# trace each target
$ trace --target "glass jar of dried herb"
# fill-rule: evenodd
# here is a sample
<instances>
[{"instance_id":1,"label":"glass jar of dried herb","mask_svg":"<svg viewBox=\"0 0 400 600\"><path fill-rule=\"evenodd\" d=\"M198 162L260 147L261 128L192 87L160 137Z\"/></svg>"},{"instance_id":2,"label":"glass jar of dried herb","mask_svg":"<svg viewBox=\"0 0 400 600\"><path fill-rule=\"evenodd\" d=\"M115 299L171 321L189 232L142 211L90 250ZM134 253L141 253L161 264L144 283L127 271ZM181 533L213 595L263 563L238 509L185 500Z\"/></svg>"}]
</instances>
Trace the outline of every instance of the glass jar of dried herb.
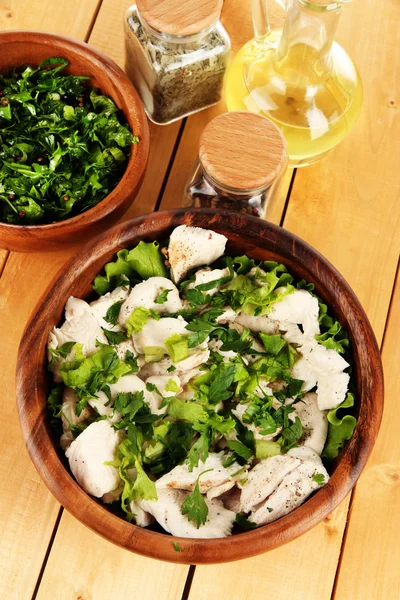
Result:
<instances>
[{"instance_id":1,"label":"glass jar of dried herb","mask_svg":"<svg viewBox=\"0 0 400 600\"><path fill-rule=\"evenodd\" d=\"M229 37L219 19L223 0L148 0L137 0L137 3L128 9L125 16L126 72L136 87L141 97L147 114L150 120L157 124L167 124L217 103L221 97L223 83L230 47Z\"/></svg>"},{"instance_id":2,"label":"glass jar of dried herb","mask_svg":"<svg viewBox=\"0 0 400 600\"><path fill-rule=\"evenodd\" d=\"M273 122L262 116L247 112L238 111L220 115L213 119L205 128L200 139L199 155L188 183L184 190L183 207L210 208L222 208L245 213L268 219L272 209L272 205L288 163L288 158L286 142L280 130Z\"/></svg>"}]
</instances>

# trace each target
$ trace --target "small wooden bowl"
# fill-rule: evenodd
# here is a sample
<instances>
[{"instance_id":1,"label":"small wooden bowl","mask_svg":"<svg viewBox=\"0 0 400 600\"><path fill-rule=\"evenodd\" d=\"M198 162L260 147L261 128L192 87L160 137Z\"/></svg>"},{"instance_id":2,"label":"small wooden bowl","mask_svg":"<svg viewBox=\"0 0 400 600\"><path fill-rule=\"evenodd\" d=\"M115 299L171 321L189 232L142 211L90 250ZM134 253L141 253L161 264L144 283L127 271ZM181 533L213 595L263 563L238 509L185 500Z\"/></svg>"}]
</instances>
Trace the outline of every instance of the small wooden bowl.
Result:
<instances>
[{"instance_id":1,"label":"small wooden bowl","mask_svg":"<svg viewBox=\"0 0 400 600\"><path fill-rule=\"evenodd\" d=\"M123 71L108 57L88 45L72 39L58 35L31 31L11 31L0 33L1 72L22 64L37 66L42 60L54 56L66 58L71 63L65 72L80 75L87 75L91 77L90 86L100 88L103 93L111 97L124 114L133 132L140 138L140 142L132 146L131 155L127 164L126 170L119 183L108 196L92 208L74 217L55 223L40 225L19 226L0 222L0 247L10 250L25 252L57 250L87 239L115 223L126 211L138 193L146 169L149 150L149 129L141 101L134 87Z\"/></svg>"},{"instance_id":2,"label":"small wooden bowl","mask_svg":"<svg viewBox=\"0 0 400 600\"><path fill-rule=\"evenodd\" d=\"M56 277L45 292L33 313L23 335L19 351L17 371L17 400L20 419L28 450L39 473L50 490L64 507L83 523L107 539L131 551L147 556L178 563L197 564L220 563L249 557L277 547L303 534L329 515L354 486L370 454L378 432L383 408L383 376L379 350L370 324L359 302L343 278L329 262L305 242L285 230L256 218L227 212L173 210L143 216L115 227L80 250ZM227 538L206 540L179 538L138 527L113 514L83 491L72 477L62 452L57 450L46 410L46 396L49 386L46 353L48 332L62 320L65 303L70 295L85 298L91 293L91 282L118 250L135 246L142 239L149 241L166 239L174 228L182 223L216 230L228 237L227 253L234 256L245 253L258 260L276 260L284 263L295 276L314 283L317 293L331 308L349 334L352 345L358 421L354 434L334 464L330 481L301 506L288 515L268 525ZM182 552L175 552L173 541L178 542Z\"/></svg>"}]
</instances>

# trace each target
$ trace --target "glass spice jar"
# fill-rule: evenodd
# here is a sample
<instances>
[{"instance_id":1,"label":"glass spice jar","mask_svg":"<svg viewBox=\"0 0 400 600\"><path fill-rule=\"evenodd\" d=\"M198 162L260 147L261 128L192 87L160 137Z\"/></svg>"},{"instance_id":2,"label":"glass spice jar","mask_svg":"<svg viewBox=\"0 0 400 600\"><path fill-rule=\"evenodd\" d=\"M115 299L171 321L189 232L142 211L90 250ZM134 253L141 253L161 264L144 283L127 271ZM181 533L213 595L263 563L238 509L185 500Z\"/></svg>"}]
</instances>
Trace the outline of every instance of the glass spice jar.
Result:
<instances>
[{"instance_id":1,"label":"glass spice jar","mask_svg":"<svg viewBox=\"0 0 400 600\"><path fill-rule=\"evenodd\" d=\"M273 201L276 196L280 183L288 164L288 158L286 142L279 128L267 118L249 112L239 111L220 115L213 119L205 128L200 139L199 155L188 183L184 190L183 207L210 208L221 208L267 218Z\"/></svg>"},{"instance_id":2,"label":"glass spice jar","mask_svg":"<svg viewBox=\"0 0 400 600\"><path fill-rule=\"evenodd\" d=\"M217 103L221 98L224 78L230 47L229 37L219 20L223 0L137 0L137 4L130 7L125 14L125 26L126 70L127 74L139 92L149 119L157 124L164 125Z\"/></svg>"}]
</instances>

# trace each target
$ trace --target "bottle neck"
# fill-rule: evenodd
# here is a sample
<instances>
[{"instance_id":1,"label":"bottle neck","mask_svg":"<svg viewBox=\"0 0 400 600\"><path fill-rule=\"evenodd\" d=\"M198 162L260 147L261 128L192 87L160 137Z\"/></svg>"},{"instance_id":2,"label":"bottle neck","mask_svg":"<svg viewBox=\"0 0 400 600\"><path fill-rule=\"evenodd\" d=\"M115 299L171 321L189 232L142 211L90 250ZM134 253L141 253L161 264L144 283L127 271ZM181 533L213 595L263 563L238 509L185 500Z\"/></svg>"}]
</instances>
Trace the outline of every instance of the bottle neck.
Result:
<instances>
[{"instance_id":1,"label":"bottle neck","mask_svg":"<svg viewBox=\"0 0 400 600\"><path fill-rule=\"evenodd\" d=\"M292 61L294 57L297 63L301 61L315 70L320 71L330 67L330 53L342 9L342 1L348 0L287 0L287 14L282 34L277 51L277 58L279 62ZM310 61L311 54L314 59Z\"/></svg>"}]
</instances>

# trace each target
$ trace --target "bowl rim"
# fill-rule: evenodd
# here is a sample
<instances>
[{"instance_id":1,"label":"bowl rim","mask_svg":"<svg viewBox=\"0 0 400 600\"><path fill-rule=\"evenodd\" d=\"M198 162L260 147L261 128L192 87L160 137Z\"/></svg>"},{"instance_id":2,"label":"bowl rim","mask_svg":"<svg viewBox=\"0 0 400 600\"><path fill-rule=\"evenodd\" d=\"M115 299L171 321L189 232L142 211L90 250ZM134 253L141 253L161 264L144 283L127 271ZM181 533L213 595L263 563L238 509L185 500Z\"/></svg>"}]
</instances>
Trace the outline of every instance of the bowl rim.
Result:
<instances>
[{"instance_id":1,"label":"bowl rim","mask_svg":"<svg viewBox=\"0 0 400 600\"><path fill-rule=\"evenodd\" d=\"M15 43L25 43L41 45L49 45L49 48L55 48L54 44L62 43L65 47L82 55L98 69L100 69L106 73L110 81L118 81L118 85L123 85L126 103L132 107L128 114L119 108L133 130L130 121L137 120L136 129L133 133L140 138L140 143L131 145L130 156L123 174L119 182L104 198L91 208L72 217L52 223L25 225L12 224L0 221L0 236L2 232L33 235L42 233L63 234L71 229L76 230L82 226L87 227L102 220L115 210L136 187L140 182L147 163L149 152L150 136L148 123L143 106L137 91L124 71L108 56L87 43L67 36L35 30L13 30L0 32L0 40L8 44ZM122 198L117 198L120 192L127 183L130 189L126 191Z\"/></svg>"},{"instance_id":2,"label":"bowl rim","mask_svg":"<svg viewBox=\"0 0 400 600\"><path fill-rule=\"evenodd\" d=\"M17 369L17 403L20 421L27 449L35 466L48 488L62 505L86 526L115 544L144 556L181 564L211 564L243 559L271 550L296 538L327 518L353 488L370 455L379 430L383 408L383 374L380 353L371 325L356 296L339 272L318 251L295 235L275 225L251 216L215 210L193 210L177 209L143 215L114 227L86 245L66 263L53 279L41 297L27 324L19 346ZM346 297L346 305L352 322L350 334L357 329L357 342L352 350L360 362L359 369L367 374L357 380L357 389L360 399L360 413L355 431L343 450L337 465L329 481L297 509L273 523L229 537L213 539L182 538L148 530L129 523L112 513L83 491L63 464L56 450L48 427L46 409L32 404L32 397L39 399L38 378L34 376L44 364L42 356L38 363L27 359L39 338L44 336L42 313L57 300L57 291L71 285L73 278L78 278L92 264L112 251L112 256L120 249L143 238L150 239L152 234L157 238L162 230L170 230L181 224L207 227L223 233L232 241L241 237L240 232L249 237L258 234L258 239L254 240L254 248L265 248L261 243L273 244L283 254L295 256L302 264L313 257L318 263L318 279L325 273L332 279L331 288L338 286ZM200 215L207 218L206 225L199 225ZM182 551L176 552L172 543L177 541ZM266 250L273 255L273 249Z\"/></svg>"}]
</instances>

